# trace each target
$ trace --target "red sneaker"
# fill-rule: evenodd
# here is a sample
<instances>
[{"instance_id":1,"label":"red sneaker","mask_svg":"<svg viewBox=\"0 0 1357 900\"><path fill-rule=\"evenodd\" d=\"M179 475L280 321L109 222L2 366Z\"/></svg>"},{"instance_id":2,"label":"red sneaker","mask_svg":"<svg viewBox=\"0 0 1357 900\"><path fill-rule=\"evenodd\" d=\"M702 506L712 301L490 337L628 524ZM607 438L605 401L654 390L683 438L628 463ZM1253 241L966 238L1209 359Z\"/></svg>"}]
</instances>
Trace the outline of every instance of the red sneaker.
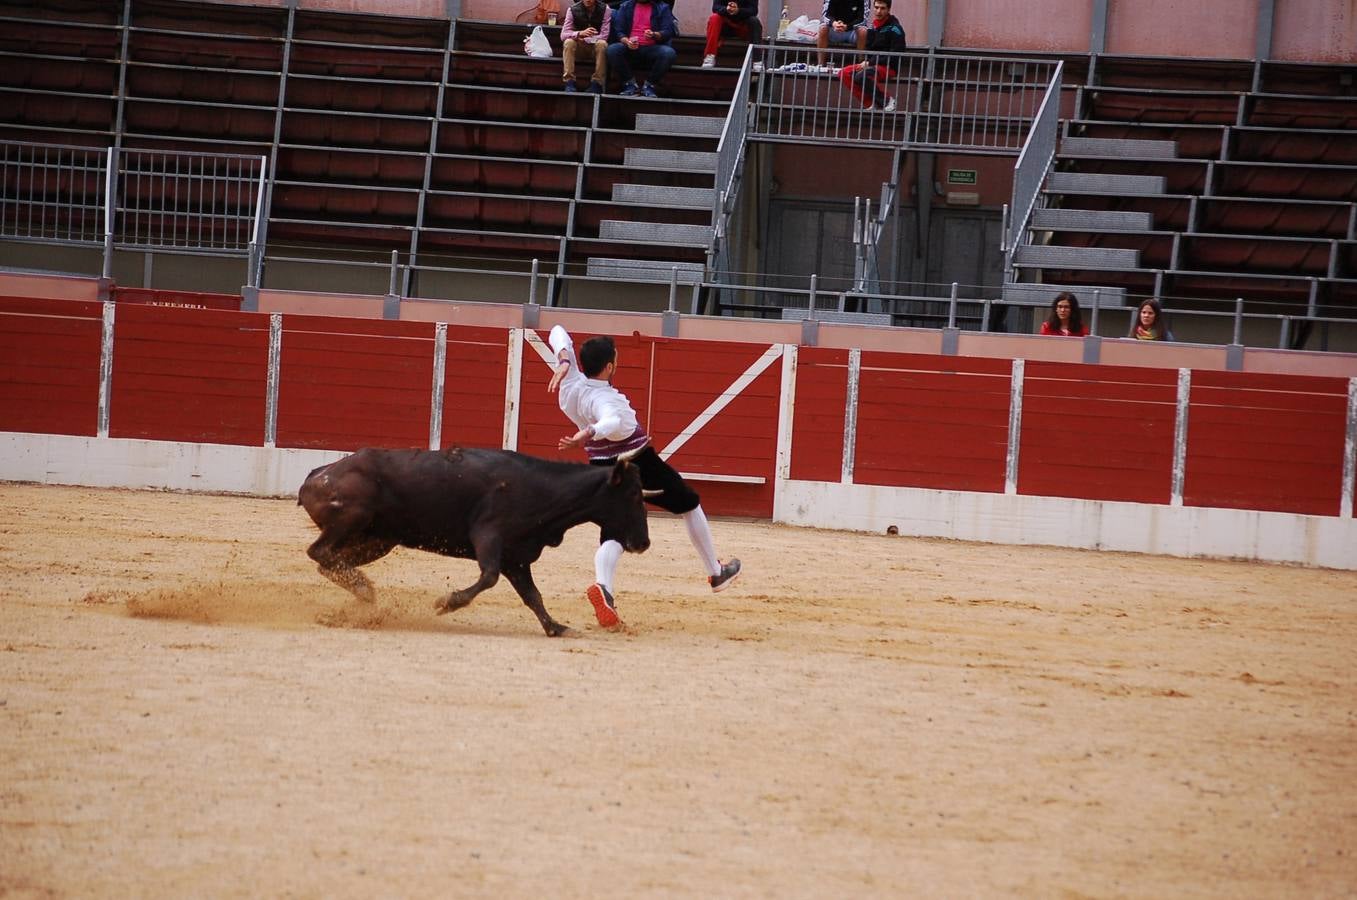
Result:
<instances>
[{"instance_id":1,"label":"red sneaker","mask_svg":"<svg viewBox=\"0 0 1357 900\"><path fill-rule=\"evenodd\" d=\"M609 629L617 627L620 623L620 619L616 612L614 599L608 590L600 584L594 583L586 590L586 597L593 606L598 623L601 627Z\"/></svg>"}]
</instances>

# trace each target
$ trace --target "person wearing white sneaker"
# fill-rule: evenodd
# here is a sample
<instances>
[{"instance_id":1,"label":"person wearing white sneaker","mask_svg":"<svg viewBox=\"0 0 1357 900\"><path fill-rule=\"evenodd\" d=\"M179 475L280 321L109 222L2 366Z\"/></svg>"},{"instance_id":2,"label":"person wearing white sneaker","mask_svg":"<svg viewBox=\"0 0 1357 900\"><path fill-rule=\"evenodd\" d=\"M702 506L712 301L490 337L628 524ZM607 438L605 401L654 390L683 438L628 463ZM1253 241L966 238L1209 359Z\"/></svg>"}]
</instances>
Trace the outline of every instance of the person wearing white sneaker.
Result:
<instances>
[{"instance_id":1,"label":"person wearing white sneaker","mask_svg":"<svg viewBox=\"0 0 1357 900\"><path fill-rule=\"evenodd\" d=\"M707 23L705 48L702 68L715 68L717 55L724 35L731 34L754 43L759 43L762 36L762 24L757 17L758 9L757 0L713 0L712 11Z\"/></svg>"},{"instance_id":2,"label":"person wearing white sneaker","mask_svg":"<svg viewBox=\"0 0 1357 900\"><path fill-rule=\"evenodd\" d=\"M896 100L880 85L888 82L898 72L899 59L890 55L877 55L857 64L843 67L839 74L840 80L862 104L864 108L894 111ZM892 54L907 50L905 32L898 19L890 12L892 0L872 0L872 17L865 41L865 51Z\"/></svg>"},{"instance_id":3,"label":"person wearing white sneaker","mask_svg":"<svg viewBox=\"0 0 1357 900\"><path fill-rule=\"evenodd\" d=\"M647 502L682 517L690 539L707 574L707 581L714 593L725 589L740 575L739 559L719 560L699 496L654 449L628 398L612 385L618 358L615 342L609 336L596 336L583 343L577 359L569 332L557 324L550 332L549 343L557 362L547 392L558 394L559 407L579 430L557 442L562 451L582 446L592 465L611 465L624 458L638 467ZM585 591L600 625L608 629L620 624L614 600L615 573L624 548L614 536L602 531L595 557L595 583Z\"/></svg>"}]
</instances>

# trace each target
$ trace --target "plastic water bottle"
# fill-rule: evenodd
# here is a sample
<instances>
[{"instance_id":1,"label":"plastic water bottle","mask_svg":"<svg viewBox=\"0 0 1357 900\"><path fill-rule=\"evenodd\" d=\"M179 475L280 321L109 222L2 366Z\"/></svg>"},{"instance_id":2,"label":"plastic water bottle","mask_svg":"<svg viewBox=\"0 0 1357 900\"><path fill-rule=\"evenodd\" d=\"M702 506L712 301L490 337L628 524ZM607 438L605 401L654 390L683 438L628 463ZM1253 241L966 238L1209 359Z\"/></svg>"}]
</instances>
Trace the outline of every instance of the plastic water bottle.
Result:
<instances>
[{"instance_id":1,"label":"plastic water bottle","mask_svg":"<svg viewBox=\"0 0 1357 900\"><path fill-rule=\"evenodd\" d=\"M790 14L788 6L783 6L781 14L781 18L779 26L778 36L781 38L786 38L786 33L790 24Z\"/></svg>"}]
</instances>

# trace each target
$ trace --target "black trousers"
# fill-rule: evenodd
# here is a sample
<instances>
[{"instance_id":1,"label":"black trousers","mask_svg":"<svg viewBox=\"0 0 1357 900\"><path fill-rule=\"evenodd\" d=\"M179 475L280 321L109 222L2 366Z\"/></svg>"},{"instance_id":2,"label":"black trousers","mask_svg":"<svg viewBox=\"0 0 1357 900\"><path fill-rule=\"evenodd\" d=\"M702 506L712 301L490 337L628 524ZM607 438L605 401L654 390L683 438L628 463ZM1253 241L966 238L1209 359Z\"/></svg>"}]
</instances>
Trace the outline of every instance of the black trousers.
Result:
<instances>
[{"instance_id":1,"label":"black trousers","mask_svg":"<svg viewBox=\"0 0 1357 900\"><path fill-rule=\"evenodd\" d=\"M659 456L652 446L648 445L629 460L639 469L643 489L647 491L661 491L658 495L645 497L645 501L675 514L683 514L696 508L700 502L699 496L684 480L681 475ZM615 458L590 459L591 464L611 466L617 462Z\"/></svg>"}]
</instances>

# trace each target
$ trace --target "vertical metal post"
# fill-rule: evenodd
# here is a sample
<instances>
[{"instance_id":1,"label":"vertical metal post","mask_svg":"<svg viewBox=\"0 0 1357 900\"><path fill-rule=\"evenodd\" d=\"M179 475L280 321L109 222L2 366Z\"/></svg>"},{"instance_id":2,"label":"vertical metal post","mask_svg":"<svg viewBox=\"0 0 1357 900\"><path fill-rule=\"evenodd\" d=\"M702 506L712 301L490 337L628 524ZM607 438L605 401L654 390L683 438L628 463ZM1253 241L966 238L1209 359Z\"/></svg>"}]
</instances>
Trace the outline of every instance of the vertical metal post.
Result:
<instances>
[{"instance_id":1,"label":"vertical metal post","mask_svg":"<svg viewBox=\"0 0 1357 900\"><path fill-rule=\"evenodd\" d=\"M861 348L853 348L849 350L847 380L841 477L841 484L852 484L855 466L855 454L861 359Z\"/></svg>"},{"instance_id":2,"label":"vertical metal post","mask_svg":"<svg viewBox=\"0 0 1357 900\"><path fill-rule=\"evenodd\" d=\"M435 324L435 335L431 397L431 410L429 430L429 450L438 450L441 446L447 339L447 323L441 322Z\"/></svg>"},{"instance_id":3,"label":"vertical metal post","mask_svg":"<svg viewBox=\"0 0 1357 900\"><path fill-rule=\"evenodd\" d=\"M1352 518L1354 514L1353 505L1354 486L1357 481L1357 376L1348 379L1347 409L1341 487L1340 516L1344 518Z\"/></svg>"},{"instance_id":4,"label":"vertical metal post","mask_svg":"<svg viewBox=\"0 0 1357 900\"><path fill-rule=\"evenodd\" d=\"M1234 317L1232 343L1240 346L1242 335L1243 297L1236 298Z\"/></svg>"},{"instance_id":5,"label":"vertical metal post","mask_svg":"<svg viewBox=\"0 0 1357 900\"><path fill-rule=\"evenodd\" d=\"M947 328L955 328L958 300L959 286L958 282L952 282L950 292L948 315Z\"/></svg>"},{"instance_id":6,"label":"vertical metal post","mask_svg":"<svg viewBox=\"0 0 1357 900\"><path fill-rule=\"evenodd\" d=\"M1178 374L1172 471L1170 493L1170 506L1181 507L1183 504L1183 495L1185 479L1185 466L1190 403L1191 379L1191 370L1187 368L1179 368Z\"/></svg>"},{"instance_id":7,"label":"vertical metal post","mask_svg":"<svg viewBox=\"0 0 1357 900\"><path fill-rule=\"evenodd\" d=\"M1008 441L1006 454L1005 495L1017 495L1019 458L1025 361L1019 358L1012 361L1012 367L1010 397L1010 411L1008 429Z\"/></svg>"},{"instance_id":8,"label":"vertical metal post","mask_svg":"<svg viewBox=\"0 0 1357 900\"><path fill-rule=\"evenodd\" d=\"M1099 321L1100 297L1100 289L1094 289L1092 296L1092 302L1090 334L1095 335L1099 333L1098 327Z\"/></svg>"},{"instance_id":9,"label":"vertical metal post","mask_svg":"<svg viewBox=\"0 0 1357 900\"><path fill-rule=\"evenodd\" d=\"M279 391L282 330L282 313L270 313L267 381L266 396L265 447L270 448L276 447Z\"/></svg>"},{"instance_id":10,"label":"vertical metal post","mask_svg":"<svg viewBox=\"0 0 1357 900\"><path fill-rule=\"evenodd\" d=\"M109 147L107 152L105 198L104 247L104 254L102 275L103 279L110 279L112 274L113 240L117 190L116 164L117 160L117 148Z\"/></svg>"},{"instance_id":11,"label":"vertical metal post","mask_svg":"<svg viewBox=\"0 0 1357 900\"><path fill-rule=\"evenodd\" d=\"M395 296L397 291L398 273L399 268L398 261L398 251L392 249L390 266L389 279L388 295Z\"/></svg>"},{"instance_id":12,"label":"vertical metal post","mask_svg":"<svg viewBox=\"0 0 1357 900\"><path fill-rule=\"evenodd\" d=\"M677 289L678 275L678 267L671 267L669 288L668 303L667 309L671 312L676 312Z\"/></svg>"},{"instance_id":13,"label":"vertical metal post","mask_svg":"<svg viewBox=\"0 0 1357 900\"><path fill-rule=\"evenodd\" d=\"M531 267L529 293L528 304L537 304L536 296L539 268L539 259L534 257L531 262Z\"/></svg>"},{"instance_id":14,"label":"vertical metal post","mask_svg":"<svg viewBox=\"0 0 1357 900\"><path fill-rule=\"evenodd\" d=\"M96 435L101 438L107 438L109 434L112 369L113 360L115 305L112 301L104 301L102 309L101 350L96 431Z\"/></svg>"},{"instance_id":15,"label":"vertical metal post","mask_svg":"<svg viewBox=\"0 0 1357 900\"><path fill-rule=\"evenodd\" d=\"M520 409L524 335L526 331L522 328L513 328L508 330L508 363L506 371L504 429L502 437L502 448L508 450L518 450L519 415ZM533 260L535 269L537 261Z\"/></svg>"},{"instance_id":16,"label":"vertical metal post","mask_svg":"<svg viewBox=\"0 0 1357 900\"><path fill-rule=\"evenodd\" d=\"M808 307L810 318L814 318L814 314L816 306L817 286L818 276L811 273L809 281L809 288Z\"/></svg>"},{"instance_id":17,"label":"vertical metal post","mask_svg":"<svg viewBox=\"0 0 1357 900\"><path fill-rule=\"evenodd\" d=\"M1290 334L1291 316L1284 314L1281 318L1281 324L1278 349L1288 349Z\"/></svg>"}]
</instances>

